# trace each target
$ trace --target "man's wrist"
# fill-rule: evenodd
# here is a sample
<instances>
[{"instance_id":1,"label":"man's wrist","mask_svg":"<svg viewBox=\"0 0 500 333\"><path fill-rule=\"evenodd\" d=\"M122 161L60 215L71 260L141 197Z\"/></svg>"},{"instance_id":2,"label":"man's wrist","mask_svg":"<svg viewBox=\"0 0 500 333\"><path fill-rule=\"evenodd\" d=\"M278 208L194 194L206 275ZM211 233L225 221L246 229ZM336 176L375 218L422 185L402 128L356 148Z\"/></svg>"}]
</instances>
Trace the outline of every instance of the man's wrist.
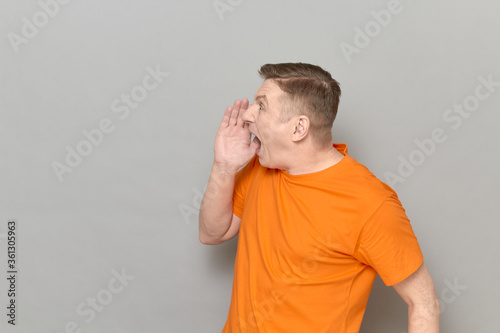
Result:
<instances>
[{"instance_id":1,"label":"man's wrist","mask_svg":"<svg viewBox=\"0 0 500 333\"><path fill-rule=\"evenodd\" d=\"M239 168L225 163L219 163L214 161L213 165L213 169L218 175L226 177L235 177Z\"/></svg>"}]
</instances>

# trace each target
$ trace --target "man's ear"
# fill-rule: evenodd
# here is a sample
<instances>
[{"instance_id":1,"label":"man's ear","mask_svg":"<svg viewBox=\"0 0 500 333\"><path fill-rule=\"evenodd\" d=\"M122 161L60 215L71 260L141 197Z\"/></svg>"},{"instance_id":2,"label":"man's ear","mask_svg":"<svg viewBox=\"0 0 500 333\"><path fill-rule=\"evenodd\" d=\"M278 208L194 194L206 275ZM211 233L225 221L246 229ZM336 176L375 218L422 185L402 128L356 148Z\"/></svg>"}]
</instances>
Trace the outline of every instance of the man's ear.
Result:
<instances>
[{"instance_id":1,"label":"man's ear","mask_svg":"<svg viewBox=\"0 0 500 333\"><path fill-rule=\"evenodd\" d=\"M297 142L303 140L307 135L309 131L310 127L310 121L308 117L304 115L300 115L295 119L293 132L292 135L292 140L293 142Z\"/></svg>"}]
</instances>

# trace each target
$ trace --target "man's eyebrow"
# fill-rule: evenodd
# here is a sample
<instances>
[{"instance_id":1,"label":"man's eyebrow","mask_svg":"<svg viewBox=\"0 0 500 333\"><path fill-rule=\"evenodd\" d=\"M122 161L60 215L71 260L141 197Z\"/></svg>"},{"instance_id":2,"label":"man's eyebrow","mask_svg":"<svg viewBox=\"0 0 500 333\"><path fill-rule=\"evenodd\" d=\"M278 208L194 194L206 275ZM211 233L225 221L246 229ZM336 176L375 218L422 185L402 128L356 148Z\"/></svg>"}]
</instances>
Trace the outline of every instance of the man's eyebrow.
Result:
<instances>
[{"instance_id":1,"label":"man's eyebrow","mask_svg":"<svg viewBox=\"0 0 500 333\"><path fill-rule=\"evenodd\" d=\"M266 95L259 95L255 97L255 101L262 100L267 104L268 104L268 101Z\"/></svg>"}]
</instances>

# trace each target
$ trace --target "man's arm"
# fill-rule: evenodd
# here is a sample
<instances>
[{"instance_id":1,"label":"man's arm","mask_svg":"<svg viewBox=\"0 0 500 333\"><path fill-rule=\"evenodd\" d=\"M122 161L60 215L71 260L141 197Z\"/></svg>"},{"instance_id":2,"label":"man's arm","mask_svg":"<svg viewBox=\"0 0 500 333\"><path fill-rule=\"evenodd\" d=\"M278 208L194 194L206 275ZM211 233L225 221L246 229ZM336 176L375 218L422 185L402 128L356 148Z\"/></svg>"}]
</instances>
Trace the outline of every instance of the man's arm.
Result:
<instances>
[{"instance_id":1,"label":"man's arm","mask_svg":"<svg viewBox=\"0 0 500 333\"><path fill-rule=\"evenodd\" d=\"M251 142L251 134L241 118L242 113L248 108L249 103L246 98L242 101L236 100L233 106L227 108L216 136L214 151L214 160L208 184L201 204L199 218L199 239L204 244L219 244L232 238L238 233L241 219L233 214L232 200L236 174L239 168L245 164L255 155L257 144Z\"/></svg>"},{"instance_id":2,"label":"man's arm","mask_svg":"<svg viewBox=\"0 0 500 333\"><path fill-rule=\"evenodd\" d=\"M214 163L206 190L200 207L199 222L199 238L201 243L208 245L216 245L233 238L239 232L240 218L233 214L232 199L236 172L232 171L228 171Z\"/></svg>"},{"instance_id":3,"label":"man's arm","mask_svg":"<svg viewBox=\"0 0 500 333\"><path fill-rule=\"evenodd\" d=\"M439 304L432 279L424 262L419 269L404 280L394 285L393 287L406 303L408 306L408 333L432 333L439 332Z\"/></svg>"}]
</instances>

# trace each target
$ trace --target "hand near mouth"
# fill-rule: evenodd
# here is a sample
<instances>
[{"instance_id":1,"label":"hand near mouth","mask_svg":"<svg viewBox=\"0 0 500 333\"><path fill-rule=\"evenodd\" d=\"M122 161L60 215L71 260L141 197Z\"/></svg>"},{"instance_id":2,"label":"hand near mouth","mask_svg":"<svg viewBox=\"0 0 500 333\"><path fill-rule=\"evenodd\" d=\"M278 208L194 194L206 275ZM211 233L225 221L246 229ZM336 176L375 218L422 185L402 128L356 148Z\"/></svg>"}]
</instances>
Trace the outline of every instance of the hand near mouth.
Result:
<instances>
[{"instance_id":1,"label":"hand near mouth","mask_svg":"<svg viewBox=\"0 0 500 333\"><path fill-rule=\"evenodd\" d=\"M238 169L249 161L255 154L260 145L260 140L251 141L251 133L242 118L242 114L246 111L250 103L246 98L242 100L236 100L233 106L226 109L224 116L216 136L214 150L214 163L225 169L228 173L236 173Z\"/></svg>"}]
</instances>

